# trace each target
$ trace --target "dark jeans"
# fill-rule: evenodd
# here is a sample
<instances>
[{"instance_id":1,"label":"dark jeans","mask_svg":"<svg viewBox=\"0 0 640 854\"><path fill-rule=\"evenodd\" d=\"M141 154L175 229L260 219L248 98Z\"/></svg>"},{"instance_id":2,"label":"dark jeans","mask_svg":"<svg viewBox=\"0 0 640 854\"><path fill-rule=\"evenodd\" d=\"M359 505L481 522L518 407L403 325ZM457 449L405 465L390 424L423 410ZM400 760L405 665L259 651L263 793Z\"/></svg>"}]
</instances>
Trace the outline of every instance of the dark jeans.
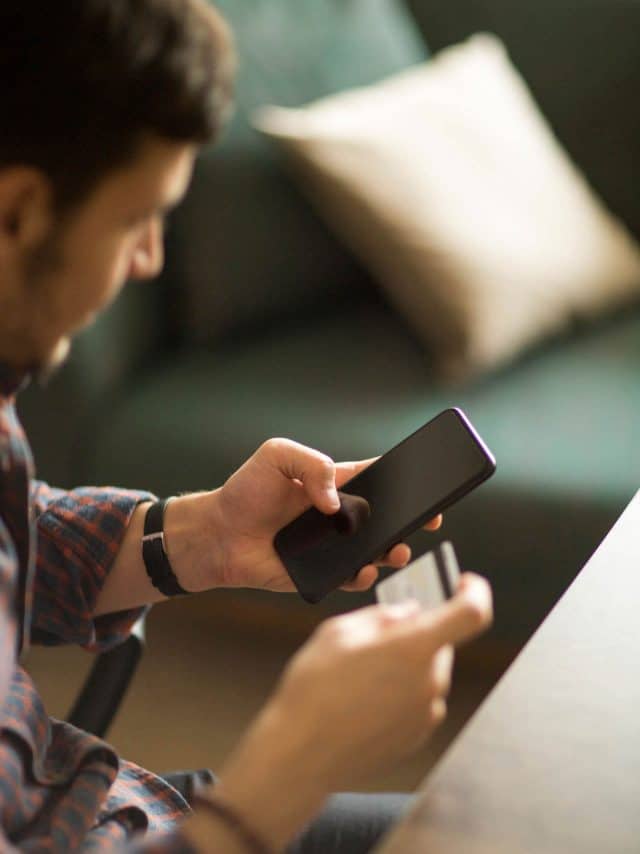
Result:
<instances>
[{"instance_id":1,"label":"dark jeans","mask_svg":"<svg viewBox=\"0 0 640 854\"><path fill-rule=\"evenodd\" d=\"M368 854L381 838L402 816L411 803L413 796L407 794L385 793L364 794L352 793L341 793L330 797L321 813L306 827L287 849L287 854ZM163 775L188 801L201 786L215 782L215 776L208 770L177 772Z\"/></svg>"},{"instance_id":2,"label":"dark jeans","mask_svg":"<svg viewBox=\"0 0 640 854\"><path fill-rule=\"evenodd\" d=\"M389 793L364 794L345 793L332 796L321 813L302 833L287 850L287 854L368 854L381 838L402 816L411 803L413 795Z\"/></svg>"}]
</instances>

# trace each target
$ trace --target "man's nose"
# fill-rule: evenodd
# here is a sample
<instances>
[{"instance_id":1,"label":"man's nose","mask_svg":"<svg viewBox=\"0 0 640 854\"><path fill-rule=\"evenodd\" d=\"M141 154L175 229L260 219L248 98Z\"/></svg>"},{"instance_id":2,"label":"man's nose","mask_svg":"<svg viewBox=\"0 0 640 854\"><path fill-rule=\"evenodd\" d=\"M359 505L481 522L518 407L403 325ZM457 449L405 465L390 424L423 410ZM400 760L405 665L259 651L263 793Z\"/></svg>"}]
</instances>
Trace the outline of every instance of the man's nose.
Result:
<instances>
[{"instance_id":1,"label":"man's nose","mask_svg":"<svg viewBox=\"0 0 640 854\"><path fill-rule=\"evenodd\" d=\"M149 224L135 250L132 260L130 274L130 278L137 279L147 279L152 278L161 272L164 262L163 228L160 219L156 218Z\"/></svg>"}]
</instances>

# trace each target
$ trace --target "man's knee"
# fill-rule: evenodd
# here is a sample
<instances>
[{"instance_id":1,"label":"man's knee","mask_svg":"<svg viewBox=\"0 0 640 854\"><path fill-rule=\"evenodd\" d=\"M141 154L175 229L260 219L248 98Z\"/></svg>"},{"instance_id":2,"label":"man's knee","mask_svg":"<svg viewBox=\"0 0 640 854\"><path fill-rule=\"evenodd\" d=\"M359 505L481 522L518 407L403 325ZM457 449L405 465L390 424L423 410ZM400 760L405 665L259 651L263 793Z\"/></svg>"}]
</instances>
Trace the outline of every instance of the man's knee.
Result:
<instances>
[{"instance_id":1,"label":"man's knee","mask_svg":"<svg viewBox=\"0 0 640 854\"><path fill-rule=\"evenodd\" d=\"M335 795L330 798L322 811L291 845L287 850L289 854L367 854L390 828L399 820L410 805L413 799L412 795L396 793L375 793L369 794L345 793Z\"/></svg>"}]
</instances>

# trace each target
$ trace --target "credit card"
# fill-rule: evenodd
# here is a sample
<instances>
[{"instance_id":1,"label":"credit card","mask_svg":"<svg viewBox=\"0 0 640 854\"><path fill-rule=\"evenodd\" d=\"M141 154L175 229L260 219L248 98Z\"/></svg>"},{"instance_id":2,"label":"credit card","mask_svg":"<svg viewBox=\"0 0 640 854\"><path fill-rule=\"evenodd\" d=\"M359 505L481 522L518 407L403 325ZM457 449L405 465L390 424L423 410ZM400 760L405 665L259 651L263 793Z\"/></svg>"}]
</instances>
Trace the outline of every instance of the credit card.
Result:
<instances>
[{"instance_id":1,"label":"credit card","mask_svg":"<svg viewBox=\"0 0 640 854\"><path fill-rule=\"evenodd\" d=\"M417 600L424 609L435 608L453 596L458 586L460 571L454 548L451 542L445 541L428 553L415 560L403 569L395 572L376 586L376 595L378 603L394 604L411 599Z\"/></svg>"}]
</instances>

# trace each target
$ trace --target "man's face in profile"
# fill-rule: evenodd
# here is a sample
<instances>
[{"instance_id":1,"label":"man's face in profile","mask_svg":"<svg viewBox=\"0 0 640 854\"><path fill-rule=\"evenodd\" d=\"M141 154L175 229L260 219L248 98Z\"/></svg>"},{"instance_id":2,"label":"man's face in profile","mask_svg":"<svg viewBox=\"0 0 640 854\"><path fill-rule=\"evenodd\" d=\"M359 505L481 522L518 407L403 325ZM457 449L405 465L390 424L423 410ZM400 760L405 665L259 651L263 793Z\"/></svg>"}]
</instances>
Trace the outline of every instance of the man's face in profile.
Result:
<instances>
[{"instance_id":1,"label":"man's face in profile","mask_svg":"<svg viewBox=\"0 0 640 854\"><path fill-rule=\"evenodd\" d=\"M46 179L26 169L13 177L18 181L24 178L25 191L30 193L30 206L23 209L24 221L12 244L10 235L3 233L0 249L0 305L8 306L0 318L1 360L45 375L64 359L72 336L93 321L96 315L112 302L128 279L146 279L159 274L163 264L163 220L167 213L184 195L190 180L196 153L195 146L168 142L155 138L146 140L130 163L108 174L82 202L59 222L52 215ZM8 176L0 174L0 204L3 179Z\"/></svg>"}]
</instances>

